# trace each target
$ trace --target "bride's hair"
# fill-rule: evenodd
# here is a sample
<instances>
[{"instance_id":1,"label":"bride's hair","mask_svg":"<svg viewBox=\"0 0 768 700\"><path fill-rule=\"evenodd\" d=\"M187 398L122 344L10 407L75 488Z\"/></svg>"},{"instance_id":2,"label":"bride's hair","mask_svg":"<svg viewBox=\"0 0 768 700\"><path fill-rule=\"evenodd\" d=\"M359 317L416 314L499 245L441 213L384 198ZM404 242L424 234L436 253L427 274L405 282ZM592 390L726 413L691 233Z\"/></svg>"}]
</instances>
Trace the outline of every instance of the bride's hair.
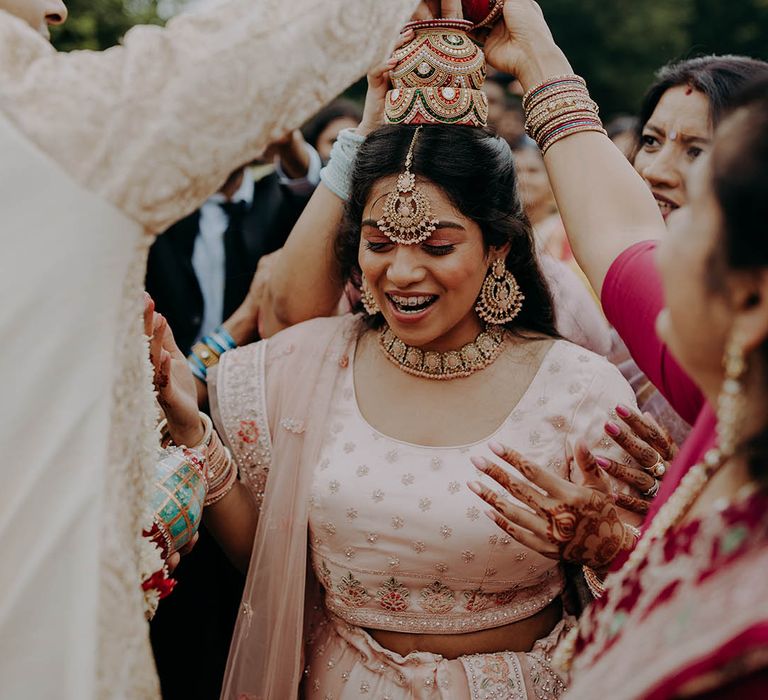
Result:
<instances>
[{"instance_id":1,"label":"bride's hair","mask_svg":"<svg viewBox=\"0 0 768 700\"><path fill-rule=\"evenodd\" d=\"M423 127L415 146L412 170L418 177L439 187L462 214L476 222L481 227L485 248L500 247L508 242L512 245L506 260L507 267L517 280L525 299L520 315L507 327L514 331L526 330L557 337L552 297L538 264L532 230L519 198L512 152L508 143L489 130L472 127L435 125ZM364 209L374 184L381 178L401 173L416 127L391 125L379 128L369 136L358 152L354 171L350 201L347 206L345 222L336 240L336 249L344 277L359 288L361 271L357 262ZM380 314L368 321L375 327L383 322Z\"/></svg>"}]
</instances>

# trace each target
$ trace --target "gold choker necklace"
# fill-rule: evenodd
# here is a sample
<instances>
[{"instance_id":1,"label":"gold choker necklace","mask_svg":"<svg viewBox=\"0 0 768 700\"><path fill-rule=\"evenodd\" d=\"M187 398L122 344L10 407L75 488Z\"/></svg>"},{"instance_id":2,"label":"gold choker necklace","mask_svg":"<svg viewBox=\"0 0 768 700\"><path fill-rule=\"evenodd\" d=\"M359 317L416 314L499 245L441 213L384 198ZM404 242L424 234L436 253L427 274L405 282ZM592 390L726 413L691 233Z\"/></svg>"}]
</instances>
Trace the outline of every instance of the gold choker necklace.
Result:
<instances>
[{"instance_id":1,"label":"gold choker necklace","mask_svg":"<svg viewBox=\"0 0 768 700\"><path fill-rule=\"evenodd\" d=\"M407 345L394 334L386 324L380 332L380 346L387 358L405 372L412 375L431 379L446 380L466 377L485 368L495 361L502 351L505 339L505 329L500 326L486 326L474 341L457 350L443 352L427 351Z\"/></svg>"}]
</instances>

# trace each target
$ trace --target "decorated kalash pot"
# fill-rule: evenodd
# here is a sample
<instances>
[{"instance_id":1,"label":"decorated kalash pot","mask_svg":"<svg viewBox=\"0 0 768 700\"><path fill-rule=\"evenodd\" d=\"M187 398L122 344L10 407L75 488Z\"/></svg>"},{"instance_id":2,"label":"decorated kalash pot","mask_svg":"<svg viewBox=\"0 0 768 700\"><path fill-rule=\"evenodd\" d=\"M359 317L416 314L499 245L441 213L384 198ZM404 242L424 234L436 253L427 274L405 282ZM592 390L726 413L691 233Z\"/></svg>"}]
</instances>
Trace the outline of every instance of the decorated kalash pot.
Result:
<instances>
[{"instance_id":1,"label":"decorated kalash pot","mask_svg":"<svg viewBox=\"0 0 768 700\"><path fill-rule=\"evenodd\" d=\"M388 91L385 103L386 121L393 124L453 124L479 127L487 125L488 103L482 88L486 78L485 58L483 52L468 34L475 26L470 20L448 19L434 19L408 23L404 29L414 29L414 38L394 53L393 58L398 62L391 72L392 89Z\"/></svg>"},{"instance_id":2,"label":"decorated kalash pot","mask_svg":"<svg viewBox=\"0 0 768 700\"><path fill-rule=\"evenodd\" d=\"M203 454L199 451L180 447L167 447L159 452L155 465L146 524L140 539L140 571L145 604L145 614L148 620L153 617L161 600L171 593L176 583L170 576L167 563L169 557L190 542L200 526L205 498L207 493L206 464Z\"/></svg>"}]
</instances>

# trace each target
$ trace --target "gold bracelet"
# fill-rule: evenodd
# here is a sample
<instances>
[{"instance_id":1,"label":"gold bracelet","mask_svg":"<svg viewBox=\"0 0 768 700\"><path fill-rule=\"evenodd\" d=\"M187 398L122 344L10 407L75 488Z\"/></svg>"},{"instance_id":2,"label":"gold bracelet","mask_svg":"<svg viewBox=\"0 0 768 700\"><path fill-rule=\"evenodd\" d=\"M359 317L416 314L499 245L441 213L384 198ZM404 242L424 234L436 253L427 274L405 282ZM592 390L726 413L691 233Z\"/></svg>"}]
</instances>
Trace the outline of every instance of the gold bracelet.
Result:
<instances>
[{"instance_id":1,"label":"gold bracelet","mask_svg":"<svg viewBox=\"0 0 768 700\"><path fill-rule=\"evenodd\" d=\"M598 113L594 102L590 99L573 97L568 99L560 100L547 105L540 110L532 113L525 122L526 131L532 129L546 122L559 113L563 113L570 110L590 111L596 114Z\"/></svg>"},{"instance_id":2,"label":"gold bracelet","mask_svg":"<svg viewBox=\"0 0 768 700\"><path fill-rule=\"evenodd\" d=\"M191 353L195 355L205 367L207 369L215 365L219 362L220 356L214 349L205 343L199 342L193 345Z\"/></svg>"},{"instance_id":3,"label":"gold bracelet","mask_svg":"<svg viewBox=\"0 0 768 700\"><path fill-rule=\"evenodd\" d=\"M203 504L206 507L214 504L224 498L234 487L238 479L238 471L234 461L230 456L226 464L226 469L222 472L224 479L219 474L220 480L215 484L209 485L209 489Z\"/></svg>"},{"instance_id":4,"label":"gold bracelet","mask_svg":"<svg viewBox=\"0 0 768 700\"><path fill-rule=\"evenodd\" d=\"M544 108L549 104L565 99L577 97L584 99L591 99L586 88L577 88L573 87L559 90L548 93L540 98L530 103L525 110L525 115L531 115Z\"/></svg>"},{"instance_id":5,"label":"gold bracelet","mask_svg":"<svg viewBox=\"0 0 768 700\"><path fill-rule=\"evenodd\" d=\"M593 598L597 599L603 596L605 592L605 588L603 580L598 575L591 567L584 565L582 568L583 574L588 587Z\"/></svg>"},{"instance_id":6,"label":"gold bracelet","mask_svg":"<svg viewBox=\"0 0 768 700\"><path fill-rule=\"evenodd\" d=\"M213 425L211 419L205 414L199 411L199 416L204 428L204 434L202 439L194 446L184 446L190 449L204 449L208 447L213 433ZM159 424L156 429L160 435L160 443L162 447L166 447L174 443L171 438L167 419L163 419Z\"/></svg>"},{"instance_id":7,"label":"gold bracelet","mask_svg":"<svg viewBox=\"0 0 768 700\"><path fill-rule=\"evenodd\" d=\"M542 89L553 88L562 84L580 84L586 87L586 81L582 77L575 74L567 74L565 75L551 76L528 90L522 98L523 107L527 108L528 104L531 100L533 95Z\"/></svg>"},{"instance_id":8,"label":"gold bracelet","mask_svg":"<svg viewBox=\"0 0 768 700\"><path fill-rule=\"evenodd\" d=\"M579 133L591 131L600 133L607 136L607 132L598 119L592 124L586 124L564 130L548 138L549 139L539 146L543 156L557 142L569 136Z\"/></svg>"},{"instance_id":9,"label":"gold bracelet","mask_svg":"<svg viewBox=\"0 0 768 700\"><path fill-rule=\"evenodd\" d=\"M602 125L595 113L589 110L565 109L554 115L535 128L528 131L529 136L539 143L548 140L545 138L542 139L542 135L548 132L552 132L558 127L567 124L576 120L590 120Z\"/></svg>"}]
</instances>

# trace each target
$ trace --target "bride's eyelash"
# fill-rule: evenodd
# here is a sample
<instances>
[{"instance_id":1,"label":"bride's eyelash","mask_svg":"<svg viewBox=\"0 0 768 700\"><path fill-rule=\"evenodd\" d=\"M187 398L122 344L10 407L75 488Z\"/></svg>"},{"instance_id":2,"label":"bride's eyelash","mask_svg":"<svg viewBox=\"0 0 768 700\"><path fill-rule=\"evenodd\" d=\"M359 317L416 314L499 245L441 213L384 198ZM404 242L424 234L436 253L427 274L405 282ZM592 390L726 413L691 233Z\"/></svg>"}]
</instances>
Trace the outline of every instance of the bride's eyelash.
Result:
<instances>
[{"instance_id":1,"label":"bride's eyelash","mask_svg":"<svg viewBox=\"0 0 768 700\"><path fill-rule=\"evenodd\" d=\"M369 251L375 252L383 250L386 246L393 245L389 242L379 242L365 241L365 245L366 249L371 250Z\"/></svg>"},{"instance_id":2,"label":"bride's eyelash","mask_svg":"<svg viewBox=\"0 0 768 700\"><path fill-rule=\"evenodd\" d=\"M455 249L455 245L444 245L434 246L436 245L422 244L423 249L431 255L439 256L446 255L450 253Z\"/></svg>"}]
</instances>

